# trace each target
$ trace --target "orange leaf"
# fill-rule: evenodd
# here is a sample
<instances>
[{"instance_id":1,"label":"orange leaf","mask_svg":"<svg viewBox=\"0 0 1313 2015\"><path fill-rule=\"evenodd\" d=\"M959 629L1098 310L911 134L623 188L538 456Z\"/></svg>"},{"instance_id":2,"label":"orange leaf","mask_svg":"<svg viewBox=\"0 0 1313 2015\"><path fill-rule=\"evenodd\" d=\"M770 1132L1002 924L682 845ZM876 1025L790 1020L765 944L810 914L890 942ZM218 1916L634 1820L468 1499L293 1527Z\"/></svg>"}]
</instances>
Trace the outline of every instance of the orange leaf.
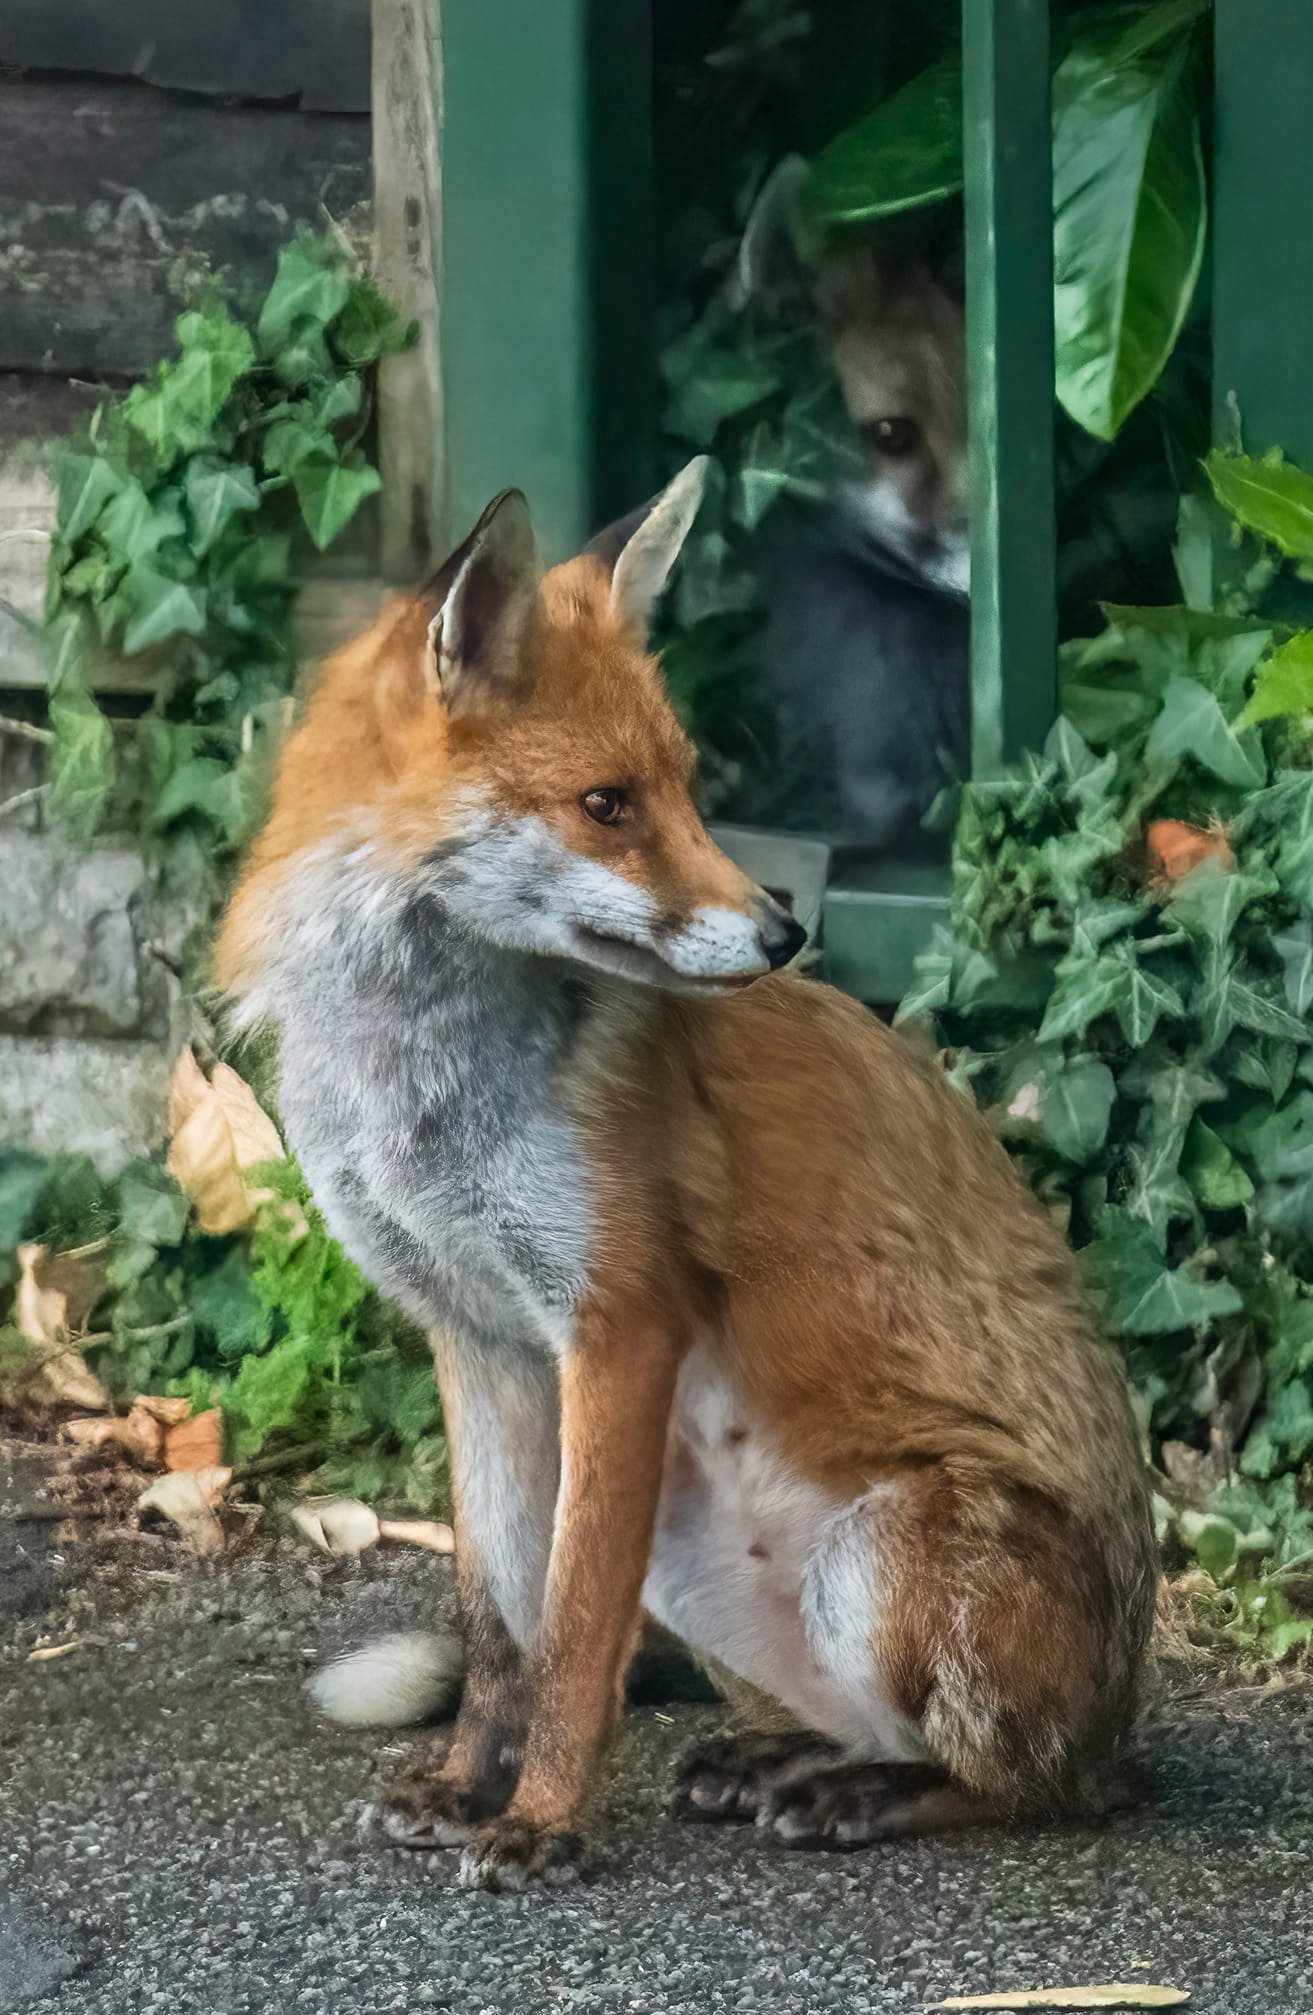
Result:
<instances>
[{"instance_id":1,"label":"orange leaf","mask_svg":"<svg viewBox=\"0 0 1313 2015\"><path fill-rule=\"evenodd\" d=\"M219 1409L212 1408L165 1430L164 1436L164 1462L167 1470L180 1472L210 1469L220 1464L222 1453L222 1423Z\"/></svg>"},{"instance_id":2,"label":"orange leaf","mask_svg":"<svg viewBox=\"0 0 1313 2015\"><path fill-rule=\"evenodd\" d=\"M220 1062L208 1081L190 1048L181 1051L171 1081L171 1143L167 1167L193 1203L201 1230L215 1236L242 1229L252 1221L258 1204L272 1193L252 1187L246 1180L247 1171L260 1163L283 1158L284 1149L276 1129L238 1073Z\"/></svg>"},{"instance_id":3,"label":"orange leaf","mask_svg":"<svg viewBox=\"0 0 1313 2015\"><path fill-rule=\"evenodd\" d=\"M1205 860L1217 859L1228 872L1235 868L1235 859L1224 828L1216 824L1206 829L1195 828L1180 820L1161 819L1150 823L1146 832L1146 841L1150 882L1159 886L1169 886L1178 881Z\"/></svg>"}]
</instances>

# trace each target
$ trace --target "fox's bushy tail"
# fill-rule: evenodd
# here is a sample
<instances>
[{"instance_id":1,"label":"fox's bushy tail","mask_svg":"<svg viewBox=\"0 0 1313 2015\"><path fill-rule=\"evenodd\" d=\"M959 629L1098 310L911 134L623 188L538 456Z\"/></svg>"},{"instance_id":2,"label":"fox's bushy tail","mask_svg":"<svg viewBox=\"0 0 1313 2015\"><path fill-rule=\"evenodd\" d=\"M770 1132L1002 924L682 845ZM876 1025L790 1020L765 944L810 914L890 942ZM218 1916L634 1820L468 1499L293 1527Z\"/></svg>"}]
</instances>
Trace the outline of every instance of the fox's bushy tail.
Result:
<instances>
[{"instance_id":1,"label":"fox's bushy tail","mask_svg":"<svg viewBox=\"0 0 1313 2015\"><path fill-rule=\"evenodd\" d=\"M380 1637L322 1667L308 1682L308 1690L321 1711L338 1724L355 1727L403 1727L445 1717L455 1709L464 1676L464 1651L459 1631L450 1627L432 1632L401 1633Z\"/></svg>"}]
</instances>

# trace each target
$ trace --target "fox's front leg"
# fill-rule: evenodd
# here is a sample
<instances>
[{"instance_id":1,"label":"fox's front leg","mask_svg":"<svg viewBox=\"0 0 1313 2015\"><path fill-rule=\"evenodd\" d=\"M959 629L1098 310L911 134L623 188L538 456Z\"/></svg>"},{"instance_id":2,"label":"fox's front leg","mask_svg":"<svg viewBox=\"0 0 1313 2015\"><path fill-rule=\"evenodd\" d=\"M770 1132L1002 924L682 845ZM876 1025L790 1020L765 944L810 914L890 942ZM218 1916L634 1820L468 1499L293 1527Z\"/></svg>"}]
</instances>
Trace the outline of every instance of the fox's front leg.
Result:
<instances>
[{"instance_id":1,"label":"fox's front leg","mask_svg":"<svg viewBox=\"0 0 1313 2015\"><path fill-rule=\"evenodd\" d=\"M554 1364L528 1347L477 1345L435 1333L431 1339L452 1460L458 1592L463 1631L466 1673L460 1708L443 1757L422 1760L393 1791L384 1825L398 1844L420 1847L461 1845L475 1825L502 1811L516 1788L530 1707L525 1649L539 1634L559 1471L558 1399Z\"/></svg>"},{"instance_id":2,"label":"fox's front leg","mask_svg":"<svg viewBox=\"0 0 1313 2015\"><path fill-rule=\"evenodd\" d=\"M589 1783L618 1711L624 1668L636 1629L661 1480L668 1421L678 1365L678 1349L660 1323L624 1328L590 1310L583 1317L561 1371L561 1483L539 1643L530 1669L531 1707L523 1764L514 1796L503 1816L478 1829L462 1857L461 1880L468 1886L518 1890L532 1880L565 1881L576 1872L580 1849L578 1821Z\"/></svg>"}]
</instances>

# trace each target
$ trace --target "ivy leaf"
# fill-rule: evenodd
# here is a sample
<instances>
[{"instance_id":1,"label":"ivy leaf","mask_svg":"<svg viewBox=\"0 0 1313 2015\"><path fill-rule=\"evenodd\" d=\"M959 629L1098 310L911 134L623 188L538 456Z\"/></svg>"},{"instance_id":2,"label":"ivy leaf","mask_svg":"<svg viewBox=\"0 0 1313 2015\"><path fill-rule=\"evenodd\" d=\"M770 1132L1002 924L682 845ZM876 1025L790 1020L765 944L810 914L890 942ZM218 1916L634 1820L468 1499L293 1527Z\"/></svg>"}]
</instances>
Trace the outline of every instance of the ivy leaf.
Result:
<instances>
[{"instance_id":1,"label":"ivy leaf","mask_svg":"<svg viewBox=\"0 0 1313 2015\"><path fill-rule=\"evenodd\" d=\"M197 456L189 462L184 483L185 494L192 521L194 548L199 556L208 553L223 530L238 512L256 510L260 502L260 494L254 475L249 466Z\"/></svg>"},{"instance_id":2,"label":"ivy leaf","mask_svg":"<svg viewBox=\"0 0 1313 2015\"><path fill-rule=\"evenodd\" d=\"M671 390L662 423L668 431L701 447L710 447L723 421L762 403L781 388L777 369L746 352L726 347L700 324L666 348L661 359L661 372Z\"/></svg>"},{"instance_id":3,"label":"ivy leaf","mask_svg":"<svg viewBox=\"0 0 1313 2015\"><path fill-rule=\"evenodd\" d=\"M185 529L184 522L177 505L177 491L170 489L156 497L149 494L140 483L134 480L125 485L106 508L98 529L105 542L123 559L132 562L151 557L165 540L183 536Z\"/></svg>"},{"instance_id":4,"label":"ivy leaf","mask_svg":"<svg viewBox=\"0 0 1313 2015\"><path fill-rule=\"evenodd\" d=\"M1271 1476L1279 1469L1297 1466L1313 1446L1313 1389L1306 1380L1292 1379L1270 1394L1264 1411L1252 1431L1240 1460L1240 1468L1245 1475Z\"/></svg>"},{"instance_id":5,"label":"ivy leaf","mask_svg":"<svg viewBox=\"0 0 1313 2015\"><path fill-rule=\"evenodd\" d=\"M1181 1170L1200 1202L1208 1208L1222 1210L1240 1207L1254 1196L1254 1186L1244 1169L1219 1136L1196 1115L1191 1122L1182 1157Z\"/></svg>"},{"instance_id":6,"label":"ivy leaf","mask_svg":"<svg viewBox=\"0 0 1313 2015\"><path fill-rule=\"evenodd\" d=\"M246 807L242 782L237 770L212 758L197 756L183 762L170 773L154 805L152 822L161 829L186 812L199 812L219 825L230 839L239 837L245 825Z\"/></svg>"},{"instance_id":7,"label":"ivy leaf","mask_svg":"<svg viewBox=\"0 0 1313 2015\"><path fill-rule=\"evenodd\" d=\"M1082 1057L1055 1071L1041 1088L1038 1117L1039 1131L1065 1160L1084 1166L1103 1147L1116 1094L1112 1072L1096 1058Z\"/></svg>"},{"instance_id":8,"label":"ivy leaf","mask_svg":"<svg viewBox=\"0 0 1313 2015\"><path fill-rule=\"evenodd\" d=\"M183 1238L190 1218L190 1205L182 1190L166 1169L149 1160L130 1163L123 1171L119 1185L119 1217L123 1230L154 1247L178 1245Z\"/></svg>"},{"instance_id":9,"label":"ivy leaf","mask_svg":"<svg viewBox=\"0 0 1313 2015\"><path fill-rule=\"evenodd\" d=\"M366 367L385 356L398 354L413 345L418 335L417 324L405 322L392 304L384 298L369 279L361 277L351 281L344 306L333 321L329 333L332 348L343 361L356 368Z\"/></svg>"},{"instance_id":10,"label":"ivy leaf","mask_svg":"<svg viewBox=\"0 0 1313 2015\"><path fill-rule=\"evenodd\" d=\"M1185 49L1167 36L1110 51L1091 42L1077 42L1054 75L1054 156L1055 309L1058 400L1089 434L1110 441L1155 382L1171 353L1192 299L1203 256L1206 226L1206 184L1200 136L1188 84Z\"/></svg>"},{"instance_id":11,"label":"ivy leaf","mask_svg":"<svg viewBox=\"0 0 1313 2015\"><path fill-rule=\"evenodd\" d=\"M1122 1334L1134 1337L1159 1335L1201 1327L1222 1316L1241 1311L1243 1297L1229 1281L1203 1279L1198 1261L1188 1261L1174 1270L1165 1263L1155 1232L1122 1210L1106 1211L1100 1237L1082 1256L1090 1280L1103 1301L1109 1319Z\"/></svg>"},{"instance_id":12,"label":"ivy leaf","mask_svg":"<svg viewBox=\"0 0 1313 2015\"><path fill-rule=\"evenodd\" d=\"M1247 747L1228 724L1215 697L1195 679L1177 676L1168 683L1161 709L1150 731L1146 752L1149 762L1170 765L1190 755L1223 781L1243 789L1258 789L1266 780L1266 767L1260 750L1252 743Z\"/></svg>"},{"instance_id":13,"label":"ivy leaf","mask_svg":"<svg viewBox=\"0 0 1313 2015\"><path fill-rule=\"evenodd\" d=\"M254 348L248 330L220 310L183 314L175 325L184 353L179 361L162 365L153 383L135 386L123 403L123 417L149 443L161 465L168 465L179 456L209 444L213 426L239 379L247 373L254 362Z\"/></svg>"},{"instance_id":14,"label":"ivy leaf","mask_svg":"<svg viewBox=\"0 0 1313 2015\"><path fill-rule=\"evenodd\" d=\"M292 472L292 480L305 523L317 548L323 550L337 537L363 501L382 487L379 472L361 458L347 462L339 461L335 454L314 453L297 462Z\"/></svg>"},{"instance_id":15,"label":"ivy leaf","mask_svg":"<svg viewBox=\"0 0 1313 2015\"><path fill-rule=\"evenodd\" d=\"M54 737L50 762L50 779L53 802L70 828L81 837L88 837L96 831L113 785L116 767L112 732L108 720L90 696L74 687L66 686L51 695L49 715Z\"/></svg>"},{"instance_id":16,"label":"ivy leaf","mask_svg":"<svg viewBox=\"0 0 1313 2015\"><path fill-rule=\"evenodd\" d=\"M1149 1039L1162 1016L1178 1020L1184 1017L1185 1005L1178 991L1167 982L1145 971L1128 947L1129 954L1125 961L1125 983L1112 1004L1127 1043L1137 1049Z\"/></svg>"},{"instance_id":17,"label":"ivy leaf","mask_svg":"<svg viewBox=\"0 0 1313 2015\"><path fill-rule=\"evenodd\" d=\"M290 476L298 464L314 457L331 460L336 458L332 438L324 428L301 417L289 417L278 422L268 429L262 448L262 462L271 475ZM307 402L299 402L301 415L309 413L310 408Z\"/></svg>"},{"instance_id":18,"label":"ivy leaf","mask_svg":"<svg viewBox=\"0 0 1313 2015\"><path fill-rule=\"evenodd\" d=\"M91 527L108 501L118 492L124 480L103 456L65 451L59 455L57 463L58 485L57 524L61 538L71 546Z\"/></svg>"},{"instance_id":19,"label":"ivy leaf","mask_svg":"<svg viewBox=\"0 0 1313 2015\"><path fill-rule=\"evenodd\" d=\"M1093 1020L1115 1006L1126 985L1126 969L1121 962L1106 954L1094 958L1078 957L1065 959L1059 969L1059 981L1050 999L1037 1035L1039 1043L1061 1041L1072 1036L1082 1036Z\"/></svg>"},{"instance_id":20,"label":"ivy leaf","mask_svg":"<svg viewBox=\"0 0 1313 2015\"><path fill-rule=\"evenodd\" d=\"M272 354L288 342L295 324L304 320L321 331L345 308L351 289L341 263L333 260L302 238L282 250L273 283L261 309L257 327L258 340L265 354Z\"/></svg>"},{"instance_id":21,"label":"ivy leaf","mask_svg":"<svg viewBox=\"0 0 1313 2015\"><path fill-rule=\"evenodd\" d=\"M122 647L126 654L133 654L180 634L200 635L204 630L206 622L206 592L146 565L134 565L126 576L118 593L131 614L124 632Z\"/></svg>"},{"instance_id":22,"label":"ivy leaf","mask_svg":"<svg viewBox=\"0 0 1313 2015\"><path fill-rule=\"evenodd\" d=\"M1250 904L1273 891L1273 877L1264 873L1230 870L1214 857L1201 862L1176 884L1171 901L1165 906L1165 916L1192 937L1220 950L1229 943L1240 915Z\"/></svg>"},{"instance_id":23,"label":"ivy leaf","mask_svg":"<svg viewBox=\"0 0 1313 2015\"><path fill-rule=\"evenodd\" d=\"M1286 999L1292 1013L1301 1018L1307 1017L1313 1005L1313 920L1305 916L1285 931L1274 935L1273 944L1283 964Z\"/></svg>"},{"instance_id":24,"label":"ivy leaf","mask_svg":"<svg viewBox=\"0 0 1313 2015\"><path fill-rule=\"evenodd\" d=\"M926 206L954 195L963 185L961 71L956 57L942 60L913 79L862 119L842 132L820 153L800 198L805 212L823 227L870 221Z\"/></svg>"},{"instance_id":25,"label":"ivy leaf","mask_svg":"<svg viewBox=\"0 0 1313 2015\"><path fill-rule=\"evenodd\" d=\"M1313 714L1313 632L1305 631L1294 636L1272 653L1260 668L1248 703L1236 723L1237 730L1243 730L1261 721L1277 718L1302 718Z\"/></svg>"},{"instance_id":26,"label":"ivy leaf","mask_svg":"<svg viewBox=\"0 0 1313 2015\"><path fill-rule=\"evenodd\" d=\"M1203 462L1218 501L1240 525L1279 549L1287 558L1313 561L1313 477L1275 452L1261 459L1214 450Z\"/></svg>"}]
</instances>

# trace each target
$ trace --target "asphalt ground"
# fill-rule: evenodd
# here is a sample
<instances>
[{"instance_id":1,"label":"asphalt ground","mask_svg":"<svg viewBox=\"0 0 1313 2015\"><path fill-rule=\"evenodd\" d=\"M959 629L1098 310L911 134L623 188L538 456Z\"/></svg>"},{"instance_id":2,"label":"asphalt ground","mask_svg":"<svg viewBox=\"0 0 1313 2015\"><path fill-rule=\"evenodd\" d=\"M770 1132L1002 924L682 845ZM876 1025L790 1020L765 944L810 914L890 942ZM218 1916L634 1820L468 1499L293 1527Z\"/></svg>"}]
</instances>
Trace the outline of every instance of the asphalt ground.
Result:
<instances>
[{"instance_id":1,"label":"asphalt ground","mask_svg":"<svg viewBox=\"0 0 1313 2015\"><path fill-rule=\"evenodd\" d=\"M412 1857L381 1844L371 1809L417 1738L330 1729L314 1716L303 1681L321 1655L381 1630L423 1625L449 1597L447 1565L415 1553L328 1564L266 1522L219 1564L198 1564L174 1538L52 1518L41 1461L14 1449L0 1467L0 2015L250 2015L603 2011L616 2015L706 2015L736 2009L771 2015L908 2015L943 1995L1131 1978L1189 1989L1191 2015L1293 2015L1313 2007L1313 1718L1309 1691L1198 1680L1163 1710L1152 1746L1158 1786L1151 1804L1100 1824L979 1832L837 1856L790 1852L742 1828L691 1827L665 1818L662 1797L674 1757L717 1711L668 1703L627 1714L589 1883L559 1891L500 1897L458 1889L453 1856ZM32 1650L76 1648L33 1661Z\"/></svg>"}]
</instances>

